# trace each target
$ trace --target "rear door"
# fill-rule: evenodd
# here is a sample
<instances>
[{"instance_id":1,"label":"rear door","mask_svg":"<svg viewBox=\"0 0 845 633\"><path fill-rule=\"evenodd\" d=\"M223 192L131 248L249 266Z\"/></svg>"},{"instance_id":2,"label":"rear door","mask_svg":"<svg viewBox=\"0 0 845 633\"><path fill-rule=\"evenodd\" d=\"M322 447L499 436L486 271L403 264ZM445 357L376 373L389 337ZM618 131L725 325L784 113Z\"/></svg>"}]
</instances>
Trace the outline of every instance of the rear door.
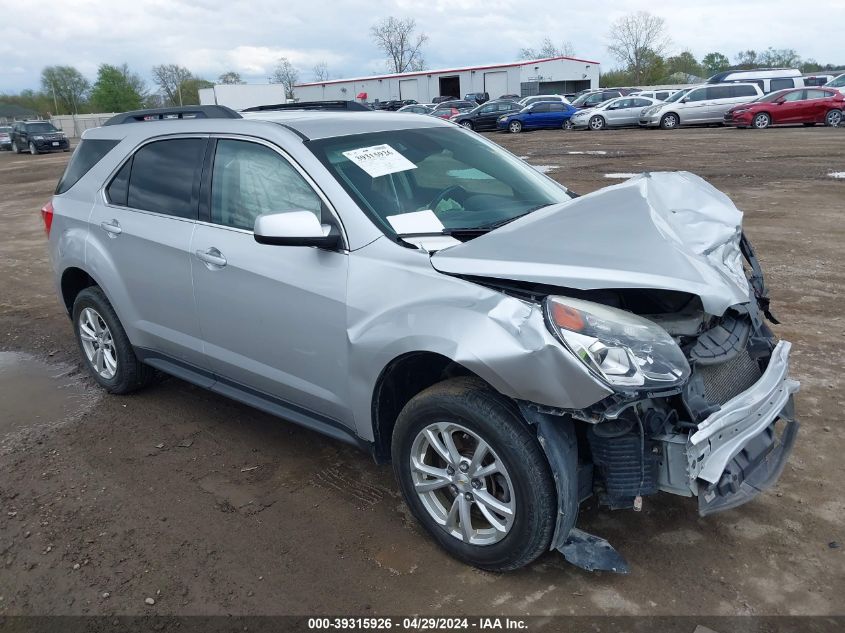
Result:
<instances>
[{"instance_id":1,"label":"rear door","mask_svg":"<svg viewBox=\"0 0 845 633\"><path fill-rule=\"evenodd\" d=\"M204 180L200 220L191 245L194 292L208 363L223 385L238 385L335 420L349 420L345 391L347 383L346 286L348 254L309 247L263 245L256 242L253 235L254 220L260 214L302 210L314 212L322 222L337 224L325 201L295 164L275 146L248 139L222 138L212 141L214 157Z\"/></svg>"},{"instance_id":2,"label":"rear door","mask_svg":"<svg viewBox=\"0 0 845 633\"><path fill-rule=\"evenodd\" d=\"M140 147L115 173L92 210L90 224L92 233L86 252L86 260L95 278L108 279L116 274L118 278L104 285L110 300L134 344L151 352L194 365L203 365L202 345L193 298L189 253L191 237L196 225L200 179L207 138L197 136L155 140Z\"/></svg>"},{"instance_id":3,"label":"rear door","mask_svg":"<svg viewBox=\"0 0 845 633\"><path fill-rule=\"evenodd\" d=\"M486 104L480 108L473 122L474 128L481 130L494 128L496 125L496 120L500 113L498 108L498 104Z\"/></svg>"},{"instance_id":4,"label":"rear door","mask_svg":"<svg viewBox=\"0 0 845 633\"><path fill-rule=\"evenodd\" d=\"M547 126L547 120L549 116L550 110L548 102L539 102L532 105L529 113L524 117L523 124L525 128L538 128Z\"/></svg>"}]
</instances>

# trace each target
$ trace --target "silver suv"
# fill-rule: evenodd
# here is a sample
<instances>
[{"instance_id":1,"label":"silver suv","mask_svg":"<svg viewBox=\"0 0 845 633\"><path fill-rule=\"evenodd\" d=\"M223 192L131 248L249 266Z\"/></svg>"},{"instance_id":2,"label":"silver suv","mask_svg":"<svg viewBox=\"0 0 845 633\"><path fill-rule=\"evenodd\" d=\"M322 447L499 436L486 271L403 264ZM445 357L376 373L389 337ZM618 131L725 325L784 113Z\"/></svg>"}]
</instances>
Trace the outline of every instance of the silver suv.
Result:
<instances>
[{"instance_id":1,"label":"silver suv","mask_svg":"<svg viewBox=\"0 0 845 633\"><path fill-rule=\"evenodd\" d=\"M59 297L71 318L85 364L96 381L110 393L125 394L150 383L157 369L369 451L380 464L391 461L407 505L432 537L455 557L486 570L514 570L553 548L582 568L626 570L625 560L605 541L575 528L580 503L592 495L609 508L640 508L644 497L661 491L696 498L702 516L744 503L776 481L796 437L791 397L799 385L788 377L789 342L777 341L767 326L768 299L757 259L741 228L742 215L725 195L689 173L652 173L579 197L485 138L431 117L376 112L260 111L242 115L217 106L122 114L100 128L87 130L51 200L42 210Z\"/></svg>"},{"instance_id":2,"label":"silver suv","mask_svg":"<svg viewBox=\"0 0 845 633\"><path fill-rule=\"evenodd\" d=\"M730 84L702 85L680 91L668 98L664 102L643 110L639 120L640 127L659 127L665 129L675 129L681 125L723 123L725 113L737 104L753 101L764 94L760 87L755 83L728 83Z\"/></svg>"}]
</instances>

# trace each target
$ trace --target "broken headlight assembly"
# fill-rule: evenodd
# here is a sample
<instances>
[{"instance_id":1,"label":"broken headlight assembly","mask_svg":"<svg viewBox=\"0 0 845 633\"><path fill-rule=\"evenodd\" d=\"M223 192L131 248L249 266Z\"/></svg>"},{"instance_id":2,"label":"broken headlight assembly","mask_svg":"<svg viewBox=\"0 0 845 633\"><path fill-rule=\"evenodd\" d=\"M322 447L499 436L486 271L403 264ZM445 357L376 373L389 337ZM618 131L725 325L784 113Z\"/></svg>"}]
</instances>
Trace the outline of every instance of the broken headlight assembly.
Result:
<instances>
[{"instance_id":1,"label":"broken headlight assembly","mask_svg":"<svg viewBox=\"0 0 845 633\"><path fill-rule=\"evenodd\" d=\"M690 367L682 351L668 333L656 323L628 312L600 304L561 296L550 296L545 299L545 312L548 326L570 352L580 359L594 375L611 386L623 389L656 389L673 387L689 377Z\"/></svg>"}]
</instances>

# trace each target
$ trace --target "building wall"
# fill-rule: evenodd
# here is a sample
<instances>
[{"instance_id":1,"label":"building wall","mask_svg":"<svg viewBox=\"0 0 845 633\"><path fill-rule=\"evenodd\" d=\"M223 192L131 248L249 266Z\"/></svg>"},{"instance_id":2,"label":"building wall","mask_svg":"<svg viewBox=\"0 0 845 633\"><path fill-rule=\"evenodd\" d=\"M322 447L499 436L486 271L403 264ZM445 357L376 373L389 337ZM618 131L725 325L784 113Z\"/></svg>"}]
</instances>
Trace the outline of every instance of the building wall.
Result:
<instances>
[{"instance_id":1,"label":"building wall","mask_svg":"<svg viewBox=\"0 0 845 633\"><path fill-rule=\"evenodd\" d=\"M588 87L598 88L600 68L596 63L567 59L560 60L532 61L521 64L449 71L438 71L304 84L294 87L295 98L299 101L355 100L360 93L367 93L366 101L380 100L411 99L421 102L430 102L435 96L441 96L440 78L457 77L459 84L459 94L449 95L460 98L471 92L489 92L492 99L505 94L535 94L539 86L575 86L574 82L582 82L577 89ZM217 85L212 89L200 89L200 104L205 105L217 104L225 105L237 110L249 107L285 102L282 86L275 84L247 84L243 85ZM525 87L530 85L535 87L529 91Z\"/></svg>"}]
</instances>

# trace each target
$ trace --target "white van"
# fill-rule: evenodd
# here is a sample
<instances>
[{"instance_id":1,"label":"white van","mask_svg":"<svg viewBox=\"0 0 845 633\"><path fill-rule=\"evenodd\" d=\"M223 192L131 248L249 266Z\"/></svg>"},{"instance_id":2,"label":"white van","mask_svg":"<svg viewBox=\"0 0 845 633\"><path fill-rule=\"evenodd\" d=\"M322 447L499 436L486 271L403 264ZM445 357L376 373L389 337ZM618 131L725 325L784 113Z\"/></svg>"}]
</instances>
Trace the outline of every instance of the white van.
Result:
<instances>
[{"instance_id":1,"label":"white van","mask_svg":"<svg viewBox=\"0 0 845 633\"><path fill-rule=\"evenodd\" d=\"M825 87L832 87L837 89L841 93L845 94L845 74L841 74L827 83L826 82Z\"/></svg>"},{"instance_id":2,"label":"white van","mask_svg":"<svg viewBox=\"0 0 845 633\"><path fill-rule=\"evenodd\" d=\"M737 70L718 73L709 78L706 83L711 84L716 84L740 82L748 82L755 83L766 93L783 89L804 87L805 83L800 71L796 69L756 69L752 70Z\"/></svg>"},{"instance_id":3,"label":"white van","mask_svg":"<svg viewBox=\"0 0 845 633\"><path fill-rule=\"evenodd\" d=\"M664 101L681 90L677 89L655 89L653 90L646 90L635 92L636 96L641 97L652 98L660 101Z\"/></svg>"},{"instance_id":4,"label":"white van","mask_svg":"<svg viewBox=\"0 0 845 633\"><path fill-rule=\"evenodd\" d=\"M688 89L677 93L664 102L643 110L640 116L639 125L643 127L660 127L664 129L674 129L681 125L723 123L724 114L735 105L751 101L765 94L757 83L727 83L715 85L706 84Z\"/></svg>"}]
</instances>

